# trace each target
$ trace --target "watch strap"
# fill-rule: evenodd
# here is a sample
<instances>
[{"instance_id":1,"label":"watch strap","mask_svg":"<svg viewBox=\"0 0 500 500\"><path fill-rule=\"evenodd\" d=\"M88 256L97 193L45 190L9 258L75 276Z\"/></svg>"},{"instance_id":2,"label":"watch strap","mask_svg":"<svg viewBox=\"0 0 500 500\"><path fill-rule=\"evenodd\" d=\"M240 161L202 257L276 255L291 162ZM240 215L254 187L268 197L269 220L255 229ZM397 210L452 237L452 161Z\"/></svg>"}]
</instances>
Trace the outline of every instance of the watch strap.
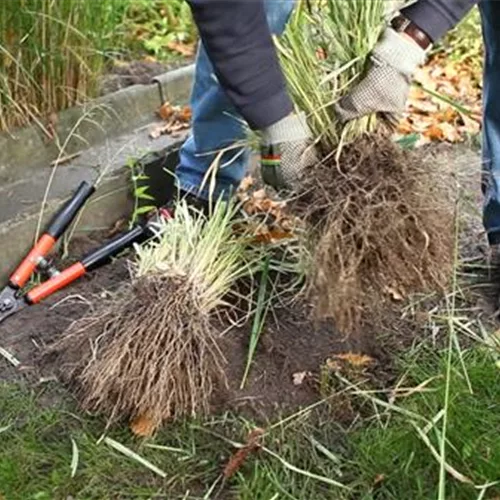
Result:
<instances>
[{"instance_id":1,"label":"watch strap","mask_svg":"<svg viewBox=\"0 0 500 500\"><path fill-rule=\"evenodd\" d=\"M414 23L410 20L401 15L400 15L391 20L391 27L396 31L400 33L404 33L411 38L424 50L428 50L432 44L432 41L428 35L423 31Z\"/></svg>"}]
</instances>

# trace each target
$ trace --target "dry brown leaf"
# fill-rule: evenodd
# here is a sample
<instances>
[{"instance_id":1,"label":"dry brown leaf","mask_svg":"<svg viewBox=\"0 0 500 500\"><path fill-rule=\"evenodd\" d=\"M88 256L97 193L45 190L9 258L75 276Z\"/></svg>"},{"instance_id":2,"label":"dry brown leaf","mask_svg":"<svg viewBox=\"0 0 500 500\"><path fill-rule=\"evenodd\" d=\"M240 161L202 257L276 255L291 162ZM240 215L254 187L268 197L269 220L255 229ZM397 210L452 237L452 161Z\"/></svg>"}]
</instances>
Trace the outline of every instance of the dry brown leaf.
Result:
<instances>
[{"instance_id":1,"label":"dry brown leaf","mask_svg":"<svg viewBox=\"0 0 500 500\"><path fill-rule=\"evenodd\" d=\"M183 106L179 111L178 115L178 119L183 122L190 122L192 118L192 110L190 106Z\"/></svg>"},{"instance_id":2,"label":"dry brown leaf","mask_svg":"<svg viewBox=\"0 0 500 500\"><path fill-rule=\"evenodd\" d=\"M361 367L365 367L370 365L374 363L374 359L369 356L350 352L349 353L341 354L333 356L333 358L347 363L354 367L360 368Z\"/></svg>"},{"instance_id":3,"label":"dry brown leaf","mask_svg":"<svg viewBox=\"0 0 500 500\"><path fill-rule=\"evenodd\" d=\"M134 435L140 437L144 438L153 436L157 429L157 425L146 415L142 415L133 420L130 424L130 428Z\"/></svg>"},{"instance_id":4,"label":"dry brown leaf","mask_svg":"<svg viewBox=\"0 0 500 500\"><path fill-rule=\"evenodd\" d=\"M225 467L223 475L226 480L232 478L241 468L247 460L249 456L259 450L261 445L260 444L262 438L265 433L264 429L256 428L250 434L247 440L247 444L236 452L230 459Z\"/></svg>"},{"instance_id":5,"label":"dry brown leaf","mask_svg":"<svg viewBox=\"0 0 500 500\"><path fill-rule=\"evenodd\" d=\"M462 141L463 139L459 131L458 127L449 123L444 122L439 125L443 133L444 140L451 143L457 143Z\"/></svg>"},{"instance_id":6,"label":"dry brown leaf","mask_svg":"<svg viewBox=\"0 0 500 500\"><path fill-rule=\"evenodd\" d=\"M393 300L397 302L399 302L404 301L404 297L400 291L393 287L386 287L385 291L391 298Z\"/></svg>"},{"instance_id":7,"label":"dry brown leaf","mask_svg":"<svg viewBox=\"0 0 500 500\"><path fill-rule=\"evenodd\" d=\"M255 181L252 176L248 176L244 177L240 184L239 189L240 194L245 193L250 190L250 188L254 186L255 182Z\"/></svg>"},{"instance_id":8,"label":"dry brown leaf","mask_svg":"<svg viewBox=\"0 0 500 500\"><path fill-rule=\"evenodd\" d=\"M334 360L330 358L326 360L326 366L329 370L337 372L341 370L341 364L337 361Z\"/></svg>"},{"instance_id":9,"label":"dry brown leaf","mask_svg":"<svg viewBox=\"0 0 500 500\"><path fill-rule=\"evenodd\" d=\"M415 79L423 88L412 87L408 101L408 111L398 127L398 133L404 135L416 133L422 135L422 139L418 141L417 146L433 141L454 143L461 142L469 135L474 135L480 132L481 114L481 80L473 66L465 62L450 61L445 54L440 53L432 57L427 64L416 72ZM436 92L463 105L470 111L466 118L452 106L426 92L424 89Z\"/></svg>"},{"instance_id":10,"label":"dry brown leaf","mask_svg":"<svg viewBox=\"0 0 500 500\"><path fill-rule=\"evenodd\" d=\"M164 120L166 121L170 119L175 113L175 109L170 102L165 102L160 108L158 112L159 116Z\"/></svg>"},{"instance_id":11,"label":"dry brown leaf","mask_svg":"<svg viewBox=\"0 0 500 500\"><path fill-rule=\"evenodd\" d=\"M152 129L150 133L150 138L154 139L158 139L161 135L172 135L184 130L188 129L190 125L187 123L183 123L175 121L171 121L171 122L164 124L159 125Z\"/></svg>"},{"instance_id":12,"label":"dry brown leaf","mask_svg":"<svg viewBox=\"0 0 500 500\"><path fill-rule=\"evenodd\" d=\"M195 43L190 43L186 44L180 42L172 41L167 44L167 48L172 51L176 52L185 57L194 57L196 49Z\"/></svg>"},{"instance_id":13,"label":"dry brown leaf","mask_svg":"<svg viewBox=\"0 0 500 500\"><path fill-rule=\"evenodd\" d=\"M291 233L286 231L279 230L267 230L263 231L259 234L256 234L254 241L257 243L264 243L268 244L273 243L287 239L291 239L295 236Z\"/></svg>"},{"instance_id":14,"label":"dry brown leaf","mask_svg":"<svg viewBox=\"0 0 500 500\"><path fill-rule=\"evenodd\" d=\"M438 142L444 141L445 137L444 133L440 125L438 124L433 124L424 132L424 136L428 137L430 140L435 141L440 141Z\"/></svg>"},{"instance_id":15,"label":"dry brown leaf","mask_svg":"<svg viewBox=\"0 0 500 500\"><path fill-rule=\"evenodd\" d=\"M267 199L267 194L264 188L259 190L254 192L253 196L255 200L263 200Z\"/></svg>"}]
</instances>

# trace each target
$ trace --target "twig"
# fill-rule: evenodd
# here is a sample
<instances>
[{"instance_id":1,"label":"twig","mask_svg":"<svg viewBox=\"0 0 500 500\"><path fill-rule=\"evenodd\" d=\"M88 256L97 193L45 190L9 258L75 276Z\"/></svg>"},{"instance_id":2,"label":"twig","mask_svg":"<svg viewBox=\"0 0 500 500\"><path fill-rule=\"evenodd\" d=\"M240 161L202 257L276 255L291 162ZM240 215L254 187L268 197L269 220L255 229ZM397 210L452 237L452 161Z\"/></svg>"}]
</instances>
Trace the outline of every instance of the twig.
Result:
<instances>
[{"instance_id":1,"label":"twig","mask_svg":"<svg viewBox=\"0 0 500 500\"><path fill-rule=\"evenodd\" d=\"M56 167L63 164L67 163L80 156L81 156L82 152L77 152L72 154L71 154L58 158L50 163L51 168L52 167Z\"/></svg>"}]
</instances>

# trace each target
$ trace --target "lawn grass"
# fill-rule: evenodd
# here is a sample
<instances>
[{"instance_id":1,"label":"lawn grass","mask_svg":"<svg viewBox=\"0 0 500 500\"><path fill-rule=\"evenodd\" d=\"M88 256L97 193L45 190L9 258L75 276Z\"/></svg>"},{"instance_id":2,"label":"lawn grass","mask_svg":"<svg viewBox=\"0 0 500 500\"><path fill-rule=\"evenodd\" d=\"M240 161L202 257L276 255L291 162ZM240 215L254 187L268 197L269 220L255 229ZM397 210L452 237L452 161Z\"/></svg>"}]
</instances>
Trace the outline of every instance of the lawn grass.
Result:
<instances>
[{"instance_id":1,"label":"lawn grass","mask_svg":"<svg viewBox=\"0 0 500 500\"><path fill-rule=\"evenodd\" d=\"M416 426L424 430L433 446L439 450L439 419L434 427L426 429L426 422L434 420L443 408L447 353L424 346L409 360L402 362L402 370L409 370L404 387L414 387L429 381L425 389L395 401L398 411L380 411L377 418L359 424L354 431L348 432L335 421L326 404L319 409L269 427L263 442L264 449L249 457L235 476L223 484L221 474L237 443L244 444L248 433L256 425L240 417L225 415L202 422L187 422L169 426L153 440L141 441L132 438L125 426L110 432L108 436L134 451L167 474L163 478L99 441L104 429L102 421L78 414L70 402L47 408L48 392L37 393L15 386L0 386L0 424L2 448L0 459L0 493L7 499L42 499L65 498L69 495L79 499L126 498L215 498L215 492L221 493L220 497L246 500L295 499L436 499L439 482L439 464L416 430ZM500 481L500 371L490 349L475 347L463 354L468 377L458 356L453 356L446 463L475 484L465 484L448 474L446 498L460 499L481 498L480 486ZM79 457L75 477L71 478L72 439L77 446ZM493 498L500 493L500 487L492 484L482 498ZM328 481L344 483L350 491L333 485ZM212 489L212 496L204 497Z\"/></svg>"},{"instance_id":2,"label":"lawn grass","mask_svg":"<svg viewBox=\"0 0 500 500\"><path fill-rule=\"evenodd\" d=\"M6 499L66 499L69 495L79 499L136 498L147 498L157 494L167 495L173 489L179 491L190 483L199 489L205 479L218 475L218 463L221 446L206 445L207 436L199 432L194 440L194 432L189 424L169 428L168 436L164 436L161 443L180 450L175 452L151 449L132 439L125 427L108 435L133 450L167 473L167 479L163 479L135 461L124 456L99 440L104 429L102 422L73 412L75 408L69 403L57 403L55 407L45 407L46 393L37 394L25 388L2 385L0 389L0 428L8 427L1 435L2 451L0 458L0 494ZM77 444L79 458L75 476L71 478L72 440Z\"/></svg>"},{"instance_id":3,"label":"lawn grass","mask_svg":"<svg viewBox=\"0 0 500 500\"><path fill-rule=\"evenodd\" d=\"M379 420L353 433L350 437L353 480L359 484L357 498L412 499L438 498L440 464L415 428L424 429L432 445L439 450L441 436L440 415L445 398L447 365L447 352L437 353L427 348L410 363L411 386L416 387L420 384L433 379L426 389L403 401L401 407L407 414L389 412ZM446 450L446 462L458 472L472 481L473 485L458 480L449 473L446 482L446 498L461 499L479 498L482 486L500 481L500 438L498 431L500 424L500 371L490 350L483 348L475 348L462 354L466 372L458 355L453 355L451 371ZM491 485L488 489L486 499L500 494L500 486ZM425 420L436 423L426 428ZM411 418L407 412L411 412L421 418Z\"/></svg>"},{"instance_id":4,"label":"lawn grass","mask_svg":"<svg viewBox=\"0 0 500 500\"><path fill-rule=\"evenodd\" d=\"M141 441L134 439L124 425L106 435L135 452L165 473L166 477L162 478L144 466L112 449L101 439L104 428L103 421L79 414L71 402L53 398L51 390L37 393L24 387L0 384L0 426L2 449L0 457L0 495L9 500L24 499L65 499L69 496L78 499L139 498L203 498L213 485L219 492L223 468L235 449L231 443L235 441L244 444L248 433L254 424L230 415L224 415L205 422L187 422L169 426L153 440ZM338 450L340 432L334 421L325 418L314 423L302 419L276 426L263 441L270 452L261 451L257 457L249 457L239 472L224 485L222 498L260 499L281 498L338 498L342 490L323 481L341 480L338 464L324 450ZM73 440L78 450L78 465L72 479ZM293 472L288 466L304 469L304 473ZM57 401L54 406L46 406L49 400ZM307 474L315 474L324 480L315 479Z\"/></svg>"}]
</instances>

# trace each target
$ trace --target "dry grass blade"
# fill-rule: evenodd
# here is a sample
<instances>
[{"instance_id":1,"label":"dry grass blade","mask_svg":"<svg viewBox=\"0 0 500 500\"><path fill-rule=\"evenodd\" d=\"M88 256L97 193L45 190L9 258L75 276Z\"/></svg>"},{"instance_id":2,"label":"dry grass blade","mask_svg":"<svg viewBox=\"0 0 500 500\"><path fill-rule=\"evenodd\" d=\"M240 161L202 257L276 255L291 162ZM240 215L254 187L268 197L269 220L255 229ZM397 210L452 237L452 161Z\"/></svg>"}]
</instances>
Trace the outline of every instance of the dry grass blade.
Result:
<instances>
[{"instance_id":1,"label":"dry grass blade","mask_svg":"<svg viewBox=\"0 0 500 500\"><path fill-rule=\"evenodd\" d=\"M142 465L154 473L163 478L167 478L167 473L163 471L150 462L131 450L120 443L110 438L106 437L104 441L107 445L124 455Z\"/></svg>"},{"instance_id":2,"label":"dry grass blade","mask_svg":"<svg viewBox=\"0 0 500 500\"><path fill-rule=\"evenodd\" d=\"M441 464L442 460L440 454L432 444L426 433L425 433L413 422L411 422L418 434L421 439L428 448L435 459ZM451 475L455 479L463 483L468 484L474 484L472 480L459 472L448 463L444 462L443 466L447 473Z\"/></svg>"},{"instance_id":3,"label":"dry grass blade","mask_svg":"<svg viewBox=\"0 0 500 500\"><path fill-rule=\"evenodd\" d=\"M73 479L76 475L79 463L79 450L77 445L74 439L71 439L72 447L72 451L71 472L71 476Z\"/></svg>"},{"instance_id":4,"label":"dry grass blade","mask_svg":"<svg viewBox=\"0 0 500 500\"><path fill-rule=\"evenodd\" d=\"M327 477L323 476L301 469L290 463L284 459L276 453L271 450L267 448L263 447L263 451L279 461L285 468L295 473L323 483L328 485L337 487L344 490L350 490L350 488L344 484Z\"/></svg>"},{"instance_id":5,"label":"dry grass blade","mask_svg":"<svg viewBox=\"0 0 500 500\"><path fill-rule=\"evenodd\" d=\"M16 368L20 366L21 362L14 356L6 350L2 348L0 348L0 355L3 357L11 364Z\"/></svg>"}]
</instances>

